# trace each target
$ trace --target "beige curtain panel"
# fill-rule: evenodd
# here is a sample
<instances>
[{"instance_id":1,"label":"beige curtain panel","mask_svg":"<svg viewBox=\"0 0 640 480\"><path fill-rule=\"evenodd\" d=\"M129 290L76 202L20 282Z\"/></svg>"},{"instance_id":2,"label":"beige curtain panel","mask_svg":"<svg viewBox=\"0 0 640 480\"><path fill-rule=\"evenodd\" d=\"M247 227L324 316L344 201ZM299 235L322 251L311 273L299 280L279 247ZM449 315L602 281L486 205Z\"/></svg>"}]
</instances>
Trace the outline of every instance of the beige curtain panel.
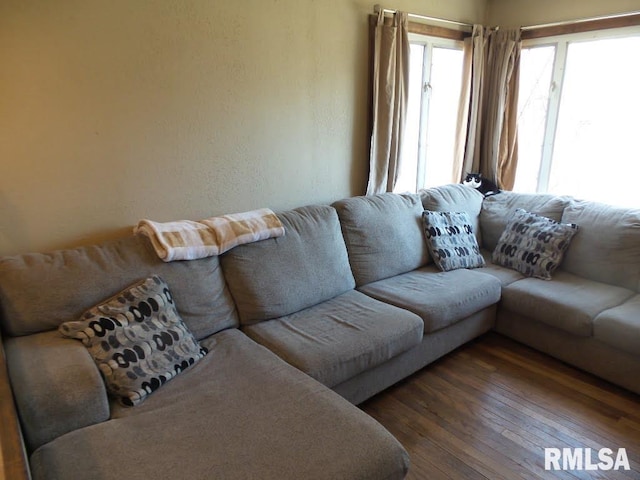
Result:
<instances>
[{"instance_id":1,"label":"beige curtain panel","mask_svg":"<svg viewBox=\"0 0 640 480\"><path fill-rule=\"evenodd\" d=\"M454 178L460 181L465 173L480 172L480 149L475 146L479 142L481 129L481 117L483 97L482 90L486 60L488 37L490 31L481 25L474 25L472 36L464 40L463 53L463 75L461 93L461 99L459 105L454 165Z\"/></svg>"},{"instance_id":2,"label":"beige curtain panel","mask_svg":"<svg viewBox=\"0 0 640 480\"><path fill-rule=\"evenodd\" d=\"M495 182L503 189L511 190L515 181L515 172L517 164L517 137L516 122L518 95L519 61L521 46L520 29L489 29L476 24L471 38L465 40L464 53L465 57L463 85L457 135L458 142L454 164L455 174L459 179L467 172L480 172L485 177Z\"/></svg>"},{"instance_id":3,"label":"beige curtain panel","mask_svg":"<svg viewBox=\"0 0 640 480\"><path fill-rule=\"evenodd\" d=\"M391 17L385 18L384 10L380 8L374 33L373 72L372 83L373 99L373 126L371 138L369 179L367 189L367 195L393 191L398 175L406 115L408 95L410 45L409 47L407 13L397 12Z\"/></svg>"}]
</instances>

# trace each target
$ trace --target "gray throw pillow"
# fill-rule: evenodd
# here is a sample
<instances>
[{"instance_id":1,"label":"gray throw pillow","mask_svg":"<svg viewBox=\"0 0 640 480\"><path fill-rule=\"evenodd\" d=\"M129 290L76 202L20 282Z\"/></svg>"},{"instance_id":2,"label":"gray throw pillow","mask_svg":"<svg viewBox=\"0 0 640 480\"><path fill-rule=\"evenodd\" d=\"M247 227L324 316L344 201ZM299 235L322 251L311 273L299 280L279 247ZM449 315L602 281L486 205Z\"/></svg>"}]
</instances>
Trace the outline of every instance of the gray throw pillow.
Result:
<instances>
[{"instance_id":1,"label":"gray throw pillow","mask_svg":"<svg viewBox=\"0 0 640 480\"><path fill-rule=\"evenodd\" d=\"M79 321L67 321L58 328L63 336L81 340L88 350L103 376L108 391L124 405L131 406L139 404L152 392L203 357L208 351L199 345L180 317L167 284L158 276L153 276L131 286L87 311Z\"/></svg>"},{"instance_id":2,"label":"gray throw pillow","mask_svg":"<svg viewBox=\"0 0 640 480\"><path fill-rule=\"evenodd\" d=\"M483 267L485 263L480 251L472 226L470 218L466 212L437 212L425 210L423 214L424 227L427 245L436 265L443 271L448 271L463 268L472 268Z\"/></svg>"},{"instance_id":3,"label":"gray throw pillow","mask_svg":"<svg viewBox=\"0 0 640 480\"><path fill-rule=\"evenodd\" d=\"M523 209L516 209L505 228L492 255L492 262L518 271L526 276L549 280L554 272L560 264L567 249L578 228L577 224L563 224L551 219L528 212Z\"/></svg>"}]
</instances>

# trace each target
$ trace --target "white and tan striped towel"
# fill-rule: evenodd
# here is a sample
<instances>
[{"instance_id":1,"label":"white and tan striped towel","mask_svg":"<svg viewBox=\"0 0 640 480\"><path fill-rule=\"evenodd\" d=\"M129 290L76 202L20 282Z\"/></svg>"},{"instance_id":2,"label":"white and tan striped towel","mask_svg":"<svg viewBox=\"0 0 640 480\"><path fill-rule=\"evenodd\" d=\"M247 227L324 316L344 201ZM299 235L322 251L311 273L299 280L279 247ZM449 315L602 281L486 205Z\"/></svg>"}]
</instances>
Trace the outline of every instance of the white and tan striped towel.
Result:
<instances>
[{"instance_id":1,"label":"white and tan striped towel","mask_svg":"<svg viewBox=\"0 0 640 480\"><path fill-rule=\"evenodd\" d=\"M163 261L168 262L178 260L192 260L221 254L238 245L254 242L270 238L283 236L285 231L279 219L272 210L264 208L252 211L213 217L198 221L186 220L162 223L144 219L140 221L134 229L134 233L146 235L150 240L157 254Z\"/></svg>"}]
</instances>

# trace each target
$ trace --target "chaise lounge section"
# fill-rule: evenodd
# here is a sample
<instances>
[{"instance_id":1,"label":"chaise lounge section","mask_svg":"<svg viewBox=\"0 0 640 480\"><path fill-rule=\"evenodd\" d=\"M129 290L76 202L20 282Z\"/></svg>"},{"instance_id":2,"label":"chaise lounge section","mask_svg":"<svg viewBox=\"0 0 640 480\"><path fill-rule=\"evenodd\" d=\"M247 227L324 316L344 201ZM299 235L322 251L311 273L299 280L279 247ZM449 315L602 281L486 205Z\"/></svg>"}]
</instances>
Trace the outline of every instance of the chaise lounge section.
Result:
<instances>
[{"instance_id":1,"label":"chaise lounge section","mask_svg":"<svg viewBox=\"0 0 640 480\"><path fill-rule=\"evenodd\" d=\"M4 340L8 368L33 478L274 478L403 478L408 468L408 459L402 446L376 422L317 381L287 363L240 331L236 308L216 257L184 262L165 263L159 260L145 237L133 237L97 246L44 254L31 254L3 259L1 272L3 320ZM134 408L123 407L108 397L99 373L86 348L75 340L63 338L53 328L67 318L78 318L85 309L136 280L152 273L160 274L171 287L181 317L208 354Z\"/></svg>"}]
</instances>

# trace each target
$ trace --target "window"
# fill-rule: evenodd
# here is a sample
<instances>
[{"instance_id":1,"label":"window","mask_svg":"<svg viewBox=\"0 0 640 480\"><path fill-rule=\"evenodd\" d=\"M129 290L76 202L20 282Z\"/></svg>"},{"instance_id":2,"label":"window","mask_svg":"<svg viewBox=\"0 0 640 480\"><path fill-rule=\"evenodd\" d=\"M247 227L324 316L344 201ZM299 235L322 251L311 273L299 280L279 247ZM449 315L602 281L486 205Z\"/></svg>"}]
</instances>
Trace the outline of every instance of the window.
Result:
<instances>
[{"instance_id":1,"label":"window","mask_svg":"<svg viewBox=\"0 0 640 480\"><path fill-rule=\"evenodd\" d=\"M640 174L640 122L637 116L640 108L640 27L627 28L538 39L522 44L518 123L519 145L519 158L515 187L516 191L543 192L571 195L575 197L613 204L640 207L640 198L636 192L636 184Z\"/></svg>"},{"instance_id":2,"label":"window","mask_svg":"<svg viewBox=\"0 0 640 480\"><path fill-rule=\"evenodd\" d=\"M452 182L455 138L462 77L463 57L461 41L431 37L411 35L410 75L407 116L400 171L394 192L411 191Z\"/></svg>"}]
</instances>

